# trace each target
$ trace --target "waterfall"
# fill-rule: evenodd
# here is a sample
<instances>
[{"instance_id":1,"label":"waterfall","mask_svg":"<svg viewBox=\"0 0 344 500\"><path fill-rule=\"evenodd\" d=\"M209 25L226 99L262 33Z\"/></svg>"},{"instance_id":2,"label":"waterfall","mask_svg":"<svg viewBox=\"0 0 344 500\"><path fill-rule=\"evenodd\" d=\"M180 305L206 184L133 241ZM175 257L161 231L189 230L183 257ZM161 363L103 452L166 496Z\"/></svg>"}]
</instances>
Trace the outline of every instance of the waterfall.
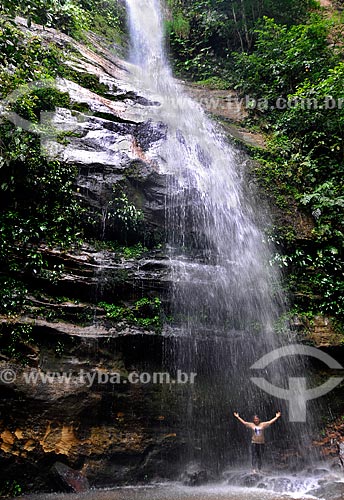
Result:
<instances>
[{"instance_id":1,"label":"waterfall","mask_svg":"<svg viewBox=\"0 0 344 500\"><path fill-rule=\"evenodd\" d=\"M172 287L170 295L172 324L166 331L176 336L174 351L166 354L170 364L183 370L197 372L199 386L175 389L185 421L185 438L189 443L187 459L198 460L220 467L229 461L233 463L247 455L245 428L238 429L232 413L238 409L247 420L256 412L269 420L281 408L286 420L273 435L294 436L294 442L300 441L300 426L289 426L286 405L259 390L250 380L250 365L288 339L277 340L276 323L283 313L285 307L278 270L271 266L271 253L263 231L269 221L264 206L247 183L244 166L239 154L226 141L223 131L210 120L200 106L186 95L180 84L173 78L164 49L163 22L159 0L127 0L131 41L132 76L158 105L147 110L148 118L156 122L162 121L167 128L167 136L155 154L160 170L169 180L169 195L166 201L166 220ZM287 387L287 375L297 372L297 363L285 359L279 368L264 371L276 385Z\"/></svg>"}]
</instances>

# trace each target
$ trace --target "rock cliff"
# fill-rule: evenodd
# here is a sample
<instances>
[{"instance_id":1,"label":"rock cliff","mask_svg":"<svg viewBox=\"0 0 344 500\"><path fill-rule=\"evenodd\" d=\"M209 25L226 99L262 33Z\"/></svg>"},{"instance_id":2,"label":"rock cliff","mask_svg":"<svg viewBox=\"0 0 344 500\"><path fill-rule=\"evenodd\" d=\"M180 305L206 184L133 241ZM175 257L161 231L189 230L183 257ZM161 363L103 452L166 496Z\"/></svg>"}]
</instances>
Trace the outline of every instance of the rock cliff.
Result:
<instances>
[{"instance_id":1,"label":"rock cliff","mask_svg":"<svg viewBox=\"0 0 344 500\"><path fill-rule=\"evenodd\" d=\"M46 44L55 44L65 55L64 64L74 78L60 78L50 84L70 96L70 108L59 107L49 116L50 132L42 136L42 146L49 155L76 169L75 192L83 208L84 240L68 250L40 245L39 250L54 273L54 280L30 277L25 315L0 318L6 330L18 325L30 326L30 338L20 346L23 365L1 355L0 368L9 378L0 381L0 466L2 475L9 481L19 479L26 490L51 490L59 487L54 472L55 462L61 462L85 474L91 485L102 486L180 476L188 432L183 411L194 396L184 387L178 388L162 383L129 382L131 373L159 373L168 371L168 353L173 352L177 341L162 331L162 323L168 324L168 293L171 284L169 260L164 247L166 227L166 205L168 198L168 177L162 171L158 148L166 133L165 124L151 121L150 117L159 105L152 96L137 87L132 77L130 64L120 59L93 34L89 34L87 44L82 44L51 28L47 29L33 24L29 29L23 19L16 19L21 29L43 38ZM293 220L303 238L310 230L305 216L296 214ZM236 139L245 140L245 132L235 128L228 130ZM247 138L248 145L264 146L263 138ZM220 107L217 114L221 118L237 120L225 110ZM219 424L228 443L227 421ZM220 458L226 464L227 454Z\"/></svg>"},{"instance_id":2,"label":"rock cliff","mask_svg":"<svg viewBox=\"0 0 344 500\"><path fill-rule=\"evenodd\" d=\"M129 65L102 46L96 35L89 34L88 44L92 49L53 29L46 29L34 24L29 29L22 18L16 21L24 31L43 38L46 44L55 44L65 55L64 63L74 77L74 81L60 78L50 84L70 96L71 108L59 108L48 116L53 132L42 137L42 144L49 156L77 169L75 192L83 207L84 240L69 250L41 245L39 249L52 270L59 268L55 281L32 278L29 284L28 306L26 315L0 319L6 328L26 324L31 328L29 341L21 346L25 367L2 356L0 368L17 374L14 383L1 382L0 425L0 452L1 474L9 481L19 479L25 489L52 489L56 486L51 468L58 460L84 472L93 485L111 485L126 481L143 481L156 475L175 477L179 474L178 454L183 446L183 438L179 434L173 397L163 385L128 383L128 374L132 372L160 372L162 368L163 339L157 326L149 316L160 315L160 302L169 287L168 260L163 250L165 219L166 177L159 173L156 146L165 136L164 124L151 124L146 109L158 106L132 84ZM123 199L124 207L134 210L141 225L138 231L112 216L115 196ZM124 310L135 306L139 318L113 320L98 303L121 304ZM95 383L91 384L79 375L84 372L95 376ZM120 377L120 381L104 381L110 372ZM54 375L46 384L38 377L48 373ZM64 372L70 375L69 381L57 377ZM38 376L37 381L28 381L27 376ZM155 311L150 302L158 299ZM142 308L136 302L144 297Z\"/></svg>"}]
</instances>

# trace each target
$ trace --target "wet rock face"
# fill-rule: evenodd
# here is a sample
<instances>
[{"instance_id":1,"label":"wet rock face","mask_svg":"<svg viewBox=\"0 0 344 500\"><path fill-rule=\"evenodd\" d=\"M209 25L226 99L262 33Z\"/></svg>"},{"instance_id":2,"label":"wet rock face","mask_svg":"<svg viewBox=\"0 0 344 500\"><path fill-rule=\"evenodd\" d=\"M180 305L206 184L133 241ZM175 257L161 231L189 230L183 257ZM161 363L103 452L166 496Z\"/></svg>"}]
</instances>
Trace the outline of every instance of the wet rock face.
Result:
<instances>
[{"instance_id":1,"label":"wet rock face","mask_svg":"<svg viewBox=\"0 0 344 500\"><path fill-rule=\"evenodd\" d=\"M84 244L80 247L66 251L58 249L41 248L43 254L48 261L51 267L63 265L63 270L51 289L57 296L64 296L68 289L68 296L75 297L79 302L88 301L88 307L95 309L98 301L105 300L109 302L128 299L136 294L151 294L160 295L167 291L170 284L169 263L167 258L162 250L146 250L137 258L124 258L119 251L102 250L88 244Z\"/></svg>"},{"instance_id":2,"label":"wet rock face","mask_svg":"<svg viewBox=\"0 0 344 500\"><path fill-rule=\"evenodd\" d=\"M118 239L119 228L111 221L111 208L114 202L114 198L124 192L137 208L145 213L145 231L152 234L158 228L164 228L165 204L167 192L165 176L159 174L159 166L155 157L155 148L166 138L166 126L160 122L154 123L147 117L147 107L136 103L135 98L127 99L125 104L112 101L86 90L79 85L67 80L60 80L56 83L58 88L69 93L73 103L89 108L85 113L58 108L52 120L56 135L60 133L66 134L65 144L61 144L51 137L45 139L44 144L50 155L78 169L76 188L78 196L87 210L85 217L85 224L86 235L102 239ZM93 219L92 226L86 223L90 215Z\"/></svg>"},{"instance_id":3,"label":"wet rock face","mask_svg":"<svg viewBox=\"0 0 344 500\"><path fill-rule=\"evenodd\" d=\"M41 120L49 129L49 134L41 136L43 148L49 156L77 168L76 193L86 210L84 217L85 237L117 240L122 237L120 229L108 216L116 194L126 193L130 202L144 212L146 240L153 244L164 240L163 233L165 226L166 178L160 171L157 150L166 136L166 125L152 118L160 105L152 96L145 94L133 80L130 64L120 59L102 45L94 35L89 34L89 41L94 50L51 28L46 29L34 24L28 30L25 20L17 18L18 24L23 30L40 37L48 44L53 43L68 54L65 64L71 74L70 78L58 78L51 86L70 95L70 108L57 107L55 113L42 113ZM136 236L125 234L125 239L131 242Z\"/></svg>"},{"instance_id":4,"label":"wet rock face","mask_svg":"<svg viewBox=\"0 0 344 500\"><path fill-rule=\"evenodd\" d=\"M23 347L26 367L1 356L0 369L14 370L17 378L13 384L0 383L0 461L1 479L18 482L24 490L85 489L88 483L99 486L152 479L156 476L175 478L181 473L180 457L184 446L184 439L178 422L173 393L164 384L127 384L128 374L136 370L152 373L162 371L163 338L154 328L124 321L112 322L99 305L100 300L126 307L143 297L165 297L170 284L169 265L161 243L165 241L165 214L168 178L160 172L157 151L166 134L166 125L149 118L159 105L132 84L128 65L92 40L94 51L63 34L33 24L29 31L64 49L68 46L70 58L66 63L79 83L70 79L57 79L55 86L70 95L70 109L60 107L45 117L52 126L50 135L42 138L42 144L50 156L69 165L76 170L75 193L85 210L83 216L84 242L72 249L50 248L43 245L39 249L51 269L61 268L53 282L43 278L28 277L28 310L24 317L16 317L16 326L31 325L30 341ZM124 196L127 203L145 217L139 228L123 228L114 215L114 199ZM113 248L115 242L129 247L140 242L142 250L139 254L126 256ZM123 377L123 383L104 381L109 372ZM56 373L50 381L44 382L38 377L48 373ZM83 371L96 379L91 383L79 376ZM57 376L67 372L70 378L66 381ZM8 318L2 317L0 321L9 329ZM28 30L23 20L18 19L19 27Z\"/></svg>"},{"instance_id":5,"label":"wet rock face","mask_svg":"<svg viewBox=\"0 0 344 500\"><path fill-rule=\"evenodd\" d=\"M60 490L86 488L86 477L91 485L100 486L137 482L155 478L177 478L182 468L180 459L184 446L182 426L178 418L174 393L164 384L130 382L129 374L162 372L163 337L154 335L128 335L115 339L110 338L94 340L71 336L66 333L42 333L40 338L35 339L40 348L36 362L26 368L14 363L0 362L0 370L11 369L17 376L12 384L0 384L1 397L0 408L0 458L1 476L9 480L18 480L25 490ZM61 346L60 355L56 354L56 341ZM57 462L62 462L64 466L52 467Z\"/></svg>"}]
</instances>

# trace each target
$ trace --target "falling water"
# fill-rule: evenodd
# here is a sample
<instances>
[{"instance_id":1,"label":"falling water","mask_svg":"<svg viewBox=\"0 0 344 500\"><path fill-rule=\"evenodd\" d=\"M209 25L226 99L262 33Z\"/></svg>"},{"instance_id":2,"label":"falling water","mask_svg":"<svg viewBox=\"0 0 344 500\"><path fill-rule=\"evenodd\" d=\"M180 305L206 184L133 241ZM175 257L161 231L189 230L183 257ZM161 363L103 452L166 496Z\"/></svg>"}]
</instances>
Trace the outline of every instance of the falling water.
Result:
<instances>
[{"instance_id":1,"label":"falling water","mask_svg":"<svg viewBox=\"0 0 344 500\"><path fill-rule=\"evenodd\" d=\"M154 0L129 0L133 60L140 66L143 84L158 95L160 117L168 127L168 136L160 151L165 171L173 175L169 219L169 243L173 247L172 262L176 285L174 300L176 310L187 318L186 330L208 326L212 328L234 327L242 329L258 324L267 332L271 332L278 313L267 266L269 257L263 234L254 221L256 208L243 193L243 174L238 167L233 150L195 102L187 98L172 77L163 52L162 24L158 2Z\"/></svg>"},{"instance_id":2,"label":"falling water","mask_svg":"<svg viewBox=\"0 0 344 500\"><path fill-rule=\"evenodd\" d=\"M167 128L167 135L156 154L160 170L169 180L169 195L166 201L168 243L173 286L171 290L171 313L173 320L169 332L176 336L175 347L168 355L171 364L181 369L198 373L198 385L176 393L181 395L181 408L185 421L185 434L190 444L187 458L221 466L231 457L233 461L247 454L245 428L238 429L231 412L239 409L247 420L256 412L261 412L263 419L272 418L278 408L287 409L283 404L258 390L250 381L250 366L262 356L277 347L275 324L285 308L278 271L270 266L271 254L265 239L264 228L267 223L265 210L248 186L242 162L233 148L226 142L223 132L212 123L200 106L185 94L180 84L173 79L164 51L163 24L159 0L127 0L131 40L132 75L158 105L146 111L153 122L163 122ZM285 381L284 370L291 367L284 362L284 368L272 371L270 380ZM294 428L291 433L299 441L300 434ZM285 423L284 436L288 436L288 427Z\"/></svg>"}]
</instances>

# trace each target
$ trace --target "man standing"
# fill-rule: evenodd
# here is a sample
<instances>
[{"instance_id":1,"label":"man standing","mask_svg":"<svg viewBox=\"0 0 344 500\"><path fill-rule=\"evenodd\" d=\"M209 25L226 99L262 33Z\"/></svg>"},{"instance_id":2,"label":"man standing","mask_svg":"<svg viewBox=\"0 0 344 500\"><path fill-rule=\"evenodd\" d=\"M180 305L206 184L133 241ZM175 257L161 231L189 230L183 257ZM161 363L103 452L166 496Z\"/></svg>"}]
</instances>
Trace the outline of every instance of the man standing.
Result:
<instances>
[{"instance_id":1,"label":"man standing","mask_svg":"<svg viewBox=\"0 0 344 500\"><path fill-rule=\"evenodd\" d=\"M265 422L261 422L258 416L256 414L253 418L253 422L247 422L242 419L237 412L234 412L234 416L244 425L252 430L252 437L251 441L252 451L252 462L253 472L256 473L256 467L260 472L262 464L262 456L264 451L265 439L264 434L264 430L279 419L281 416L281 412L277 412L275 417L269 421Z\"/></svg>"}]
</instances>

